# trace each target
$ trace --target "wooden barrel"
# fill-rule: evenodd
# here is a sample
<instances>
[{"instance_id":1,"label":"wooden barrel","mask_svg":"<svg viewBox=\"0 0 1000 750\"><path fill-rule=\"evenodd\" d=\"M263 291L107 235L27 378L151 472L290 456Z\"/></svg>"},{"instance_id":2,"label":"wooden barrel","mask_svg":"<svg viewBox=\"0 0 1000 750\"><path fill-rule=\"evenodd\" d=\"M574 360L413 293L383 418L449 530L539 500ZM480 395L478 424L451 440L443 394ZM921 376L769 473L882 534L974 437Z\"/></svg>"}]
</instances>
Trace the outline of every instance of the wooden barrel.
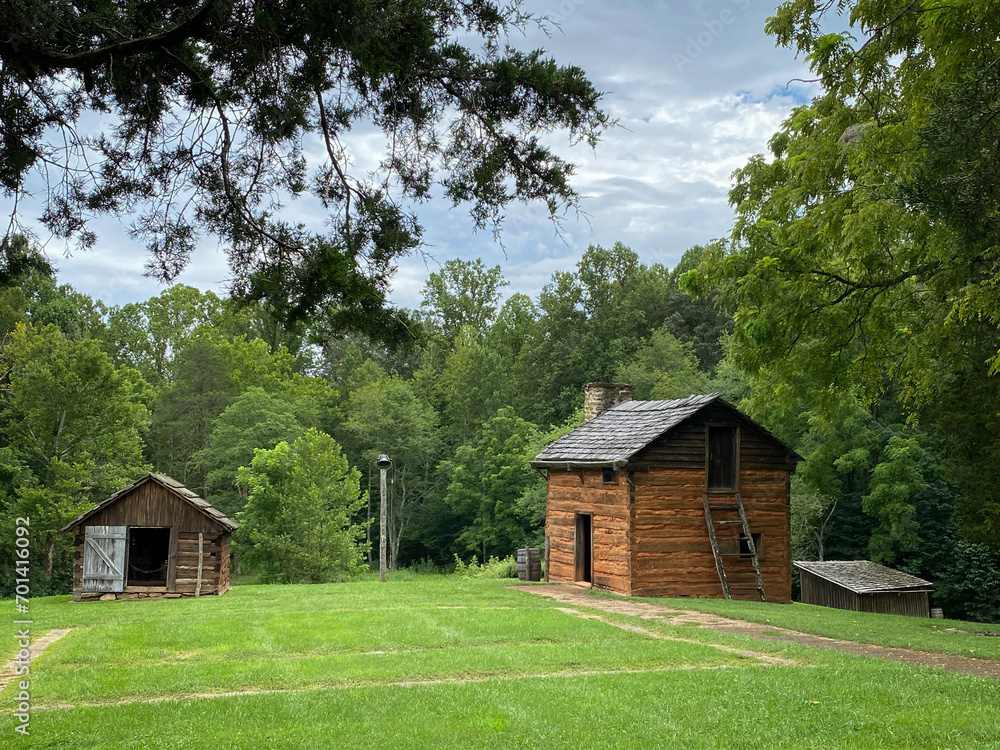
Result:
<instances>
[{"instance_id":1,"label":"wooden barrel","mask_svg":"<svg viewBox=\"0 0 1000 750\"><path fill-rule=\"evenodd\" d=\"M517 569L519 581L541 581L541 556L538 548L522 548L517 550Z\"/></svg>"}]
</instances>

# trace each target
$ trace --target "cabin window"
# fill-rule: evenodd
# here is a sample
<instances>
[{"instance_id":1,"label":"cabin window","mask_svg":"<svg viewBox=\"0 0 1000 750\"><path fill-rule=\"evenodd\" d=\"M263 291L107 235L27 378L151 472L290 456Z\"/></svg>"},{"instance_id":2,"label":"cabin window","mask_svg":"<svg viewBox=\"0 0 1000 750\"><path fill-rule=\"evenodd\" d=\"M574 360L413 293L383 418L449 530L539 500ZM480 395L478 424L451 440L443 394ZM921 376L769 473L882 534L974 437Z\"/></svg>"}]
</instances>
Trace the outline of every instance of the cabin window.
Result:
<instances>
[{"instance_id":1,"label":"cabin window","mask_svg":"<svg viewBox=\"0 0 1000 750\"><path fill-rule=\"evenodd\" d=\"M612 468L604 468L602 471L602 475L603 483L608 484L617 484L617 478L615 470Z\"/></svg>"},{"instance_id":2,"label":"cabin window","mask_svg":"<svg viewBox=\"0 0 1000 750\"><path fill-rule=\"evenodd\" d=\"M751 557L751 551L746 535L741 534L739 541L739 551L740 557L748 558ZM763 559L763 555L762 534L758 533L752 533L751 535L757 555L758 559Z\"/></svg>"},{"instance_id":3,"label":"cabin window","mask_svg":"<svg viewBox=\"0 0 1000 750\"><path fill-rule=\"evenodd\" d=\"M717 427L709 426L708 434L707 488L711 490L736 490L736 427Z\"/></svg>"}]
</instances>

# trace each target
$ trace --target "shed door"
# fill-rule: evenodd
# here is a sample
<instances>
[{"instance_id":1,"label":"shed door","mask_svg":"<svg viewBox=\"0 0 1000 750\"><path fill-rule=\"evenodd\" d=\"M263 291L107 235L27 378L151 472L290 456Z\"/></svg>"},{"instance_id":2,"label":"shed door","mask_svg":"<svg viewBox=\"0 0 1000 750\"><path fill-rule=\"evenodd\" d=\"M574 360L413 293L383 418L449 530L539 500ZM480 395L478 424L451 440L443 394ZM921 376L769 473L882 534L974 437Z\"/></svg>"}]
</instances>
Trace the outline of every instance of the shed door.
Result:
<instances>
[{"instance_id":1,"label":"shed door","mask_svg":"<svg viewBox=\"0 0 1000 750\"><path fill-rule=\"evenodd\" d=\"M85 538L83 568L83 592L123 592L124 574L126 563L126 544L127 526L85 526Z\"/></svg>"}]
</instances>

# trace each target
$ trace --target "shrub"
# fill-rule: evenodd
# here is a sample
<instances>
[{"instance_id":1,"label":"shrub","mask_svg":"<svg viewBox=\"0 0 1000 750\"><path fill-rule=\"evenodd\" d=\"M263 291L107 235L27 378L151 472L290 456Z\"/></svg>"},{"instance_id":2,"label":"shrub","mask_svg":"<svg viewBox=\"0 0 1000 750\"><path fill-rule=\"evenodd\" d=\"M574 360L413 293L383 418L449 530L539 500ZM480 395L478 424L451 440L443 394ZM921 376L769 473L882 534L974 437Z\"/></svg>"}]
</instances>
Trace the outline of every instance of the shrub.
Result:
<instances>
[{"instance_id":1,"label":"shrub","mask_svg":"<svg viewBox=\"0 0 1000 750\"><path fill-rule=\"evenodd\" d=\"M502 559L491 556L485 564L478 563L474 558L467 565L456 553L454 575L464 578L487 578L494 579L517 578L517 561L512 555Z\"/></svg>"}]
</instances>

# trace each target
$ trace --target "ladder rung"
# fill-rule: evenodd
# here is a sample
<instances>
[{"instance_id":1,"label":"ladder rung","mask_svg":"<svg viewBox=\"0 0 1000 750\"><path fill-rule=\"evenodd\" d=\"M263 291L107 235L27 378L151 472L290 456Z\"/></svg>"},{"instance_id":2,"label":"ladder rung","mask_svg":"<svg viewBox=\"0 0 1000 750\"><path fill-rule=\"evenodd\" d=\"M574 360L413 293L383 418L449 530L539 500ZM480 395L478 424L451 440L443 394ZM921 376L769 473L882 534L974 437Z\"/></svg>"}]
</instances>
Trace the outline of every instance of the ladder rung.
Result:
<instances>
[{"instance_id":1,"label":"ladder rung","mask_svg":"<svg viewBox=\"0 0 1000 750\"><path fill-rule=\"evenodd\" d=\"M724 520L720 521L712 519L715 525L729 525L738 524L742 525L742 520Z\"/></svg>"},{"instance_id":2,"label":"ladder rung","mask_svg":"<svg viewBox=\"0 0 1000 750\"><path fill-rule=\"evenodd\" d=\"M732 504L714 504L709 506L710 510L737 510L739 506L734 503Z\"/></svg>"}]
</instances>

